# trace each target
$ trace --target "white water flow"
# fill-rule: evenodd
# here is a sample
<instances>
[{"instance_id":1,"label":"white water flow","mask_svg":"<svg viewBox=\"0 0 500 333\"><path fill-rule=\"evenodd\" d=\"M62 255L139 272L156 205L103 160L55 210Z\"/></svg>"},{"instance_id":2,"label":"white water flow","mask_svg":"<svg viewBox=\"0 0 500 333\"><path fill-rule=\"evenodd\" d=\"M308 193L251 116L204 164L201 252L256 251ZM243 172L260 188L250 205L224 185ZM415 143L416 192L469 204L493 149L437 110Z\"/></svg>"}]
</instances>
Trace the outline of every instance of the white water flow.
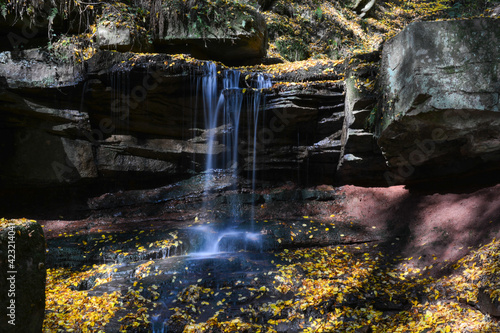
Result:
<instances>
[{"instance_id":1,"label":"white water flow","mask_svg":"<svg viewBox=\"0 0 500 333\"><path fill-rule=\"evenodd\" d=\"M252 226L252 231L254 230L255 210L254 211L255 203L255 195L256 177L257 149L258 127L259 114L261 113L261 107L265 101L264 95L262 93L263 89L270 88L272 84L270 79L265 77L261 74L258 74L257 79L255 82L255 86L253 91L251 103L249 103L251 110L252 122L248 122L253 124L253 132L251 130L252 140L248 140L252 142L252 158L251 156L252 164L252 195L253 193L252 202L251 216Z\"/></svg>"},{"instance_id":2,"label":"white water flow","mask_svg":"<svg viewBox=\"0 0 500 333\"><path fill-rule=\"evenodd\" d=\"M271 82L262 75L258 75L251 89L240 88L240 72L236 70L225 70L220 74L222 86L218 86L218 77L217 68L214 63L206 63L201 80L201 91L203 102L205 128L207 135L207 155L205 169L204 186L205 196L209 194L216 172L221 171L230 172L234 185L233 189L237 191L238 181L238 147L240 128L240 121L244 97L247 96L246 105L248 112L252 117L251 123L254 129L248 133L252 136L252 190L255 191L255 169L257 157L257 136L258 120L263 98L262 89L271 87ZM204 244L200 252L206 254L232 251L242 247L247 248L247 244L258 241L259 236L252 232L235 230L237 225L236 221L240 220L239 204L233 203L230 210L232 224L222 230L213 230L213 228L204 227L198 231L203 232ZM252 207L251 218L253 226L254 213ZM209 209L206 204L204 208L205 212Z\"/></svg>"}]
</instances>

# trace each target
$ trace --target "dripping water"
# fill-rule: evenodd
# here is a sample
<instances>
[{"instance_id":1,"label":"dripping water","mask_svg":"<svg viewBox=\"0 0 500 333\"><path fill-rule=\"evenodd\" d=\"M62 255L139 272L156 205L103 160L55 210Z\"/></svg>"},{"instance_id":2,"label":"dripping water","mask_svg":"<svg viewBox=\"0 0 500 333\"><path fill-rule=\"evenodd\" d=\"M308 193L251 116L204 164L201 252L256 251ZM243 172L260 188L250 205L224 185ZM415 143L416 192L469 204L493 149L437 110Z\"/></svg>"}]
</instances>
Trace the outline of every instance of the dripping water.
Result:
<instances>
[{"instance_id":1,"label":"dripping water","mask_svg":"<svg viewBox=\"0 0 500 333\"><path fill-rule=\"evenodd\" d=\"M130 111L130 76L128 71L116 70L111 75L111 106L110 115L113 128L113 134L124 132L128 132Z\"/></svg>"},{"instance_id":2,"label":"dripping water","mask_svg":"<svg viewBox=\"0 0 500 333\"><path fill-rule=\"evenodd\" d=\"M272 84L270 79L265 77L261 74L258 74L255 82L251 101L249 103L251 111L249 113L252 117L253 130L248 132L252 136L250 141L252 142L252 154L251 158L252 162L251 174L252 196L251 214L250 218L252 223L251 224L252 232L254 229L255 211L256 197L255 193L256 187L257 155L258 122L259 118L259 114L263 113L265 99L263 93L263 89L271 88Z\"/></svg>"}]
</instances>

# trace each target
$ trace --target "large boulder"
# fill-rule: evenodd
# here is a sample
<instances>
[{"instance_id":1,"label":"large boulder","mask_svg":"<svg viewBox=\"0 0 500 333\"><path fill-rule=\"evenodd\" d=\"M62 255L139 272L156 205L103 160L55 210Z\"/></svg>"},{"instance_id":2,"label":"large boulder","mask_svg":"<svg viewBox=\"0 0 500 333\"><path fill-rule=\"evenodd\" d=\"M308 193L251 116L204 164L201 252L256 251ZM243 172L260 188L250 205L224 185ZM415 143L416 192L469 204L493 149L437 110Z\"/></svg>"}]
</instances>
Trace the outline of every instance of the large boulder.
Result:
<instances>
[{"instance_id":1,"label":"large boulder","mask_svg":"<svg viewBox=\"0 0 500 333\"><path fill-rule=\"evenodd\" d=\"M497 19L481 19L440 22L421 22L411 24L398 35L386 43L383 50L380 81L382 95L377 120L376 132L378 142L389 165L394 171L386 174L386 180L390 183L403 183L413 179L439 177L464 173L479 168L498 168L500 157L500 114L499 110L500 74L500 26Z\"/></svg>"},{"instance_id":2,"label":"large boulder","mask_svg":"<svg viewBox=\"0 0 500 333\"><path fill-rule=\"evenodd\" d=\"M116 50L124 52L128 51L141 52L151 51L152 47L150 40L148 40L147 31L145 27L138 14L133 12L132 8L123 3L115 2L112 4L103 4L101 13L96 22L96 27L95 32L99 48L104 49Z\"/></svg>"},{"instance_id":3,"label":"large boulder","mask_svg":"<svg viewBox=\"0 0 500 333\"><path fill-rule=\"evenodd\" d=\"M9 88L30 87L55 87L72 86L82 81L83 77L83 65L77 63L72 61L64 61L61 59L57 59L51 54L40 49L30 49L21 51L6 51L0 53L0 77Z\"/></svg>"},{"instance_id":4,"label":"large boulder","mask_svg":"<svg viewBox=\"0 0 500 333\"><path fill-rule=\"evenodd\" d=\"M45 306L45 282L46 278L45 257L45 240L42 227L34 221L24 219L16 220L6 220L2 218L0 222L0 290L2 297L0 303L3 313L0 320L0 331L5 332L34 333L41 332L44 318Z\"/></svg>"},{"instance_id":5,"label":"large boulder","mask_svg":"<svg viewBox=\"0 0 500 333\"><path fill-rule=\"evenodd\" d=\"M154 40L155 49L177 52L188 52L199 58L221 60L227 62L241 63L242 61L265 57L267 52L267 29L264 17L252 7L243 3L226 1L216 1L199 0L186 2L176 0L168 3L161 12L162 21L158 23L156 38Z\"/></svg>"}]
</instances>

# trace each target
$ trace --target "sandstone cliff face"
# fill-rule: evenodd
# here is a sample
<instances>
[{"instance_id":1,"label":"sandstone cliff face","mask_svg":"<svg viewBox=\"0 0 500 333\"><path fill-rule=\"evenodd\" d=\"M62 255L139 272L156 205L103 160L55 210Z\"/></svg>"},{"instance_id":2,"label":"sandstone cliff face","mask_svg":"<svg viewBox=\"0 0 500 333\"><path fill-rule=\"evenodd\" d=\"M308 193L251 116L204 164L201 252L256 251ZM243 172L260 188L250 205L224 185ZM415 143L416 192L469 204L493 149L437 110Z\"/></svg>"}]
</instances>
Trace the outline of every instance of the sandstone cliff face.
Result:
<instances>
[{"instance_id":1,"label":"sandstone cliff face","mask_svg":"<svg viewBox=\"0 0 500 333\"><path fill-rule=\"evenodd\" d=\"M61 66L38 51L27 51L27 55L36 54L37 58L12 59L10 51L2 54L7 60L0 72L5 79L0 98L3 111L1 115L4 163L0 171L4 186L13 190L26 187L41 187L96 186L100 184L120 183L125 187L131 183L137 184L148 180L170 182L204 171L209 154L220 160L229 148L224 141L224 133L234 131L232 124L214 128L216 141L212 153L207 148L208 132L205 122L203 94L206 62L158 54L144 55L103 51L98 53L83 66ZM340 151L340 138L343 119L343 87L338 79L342 69L332 70L333 62L320 63L308 71L283 73L273 79L281 82L277 87L260 90L252 87L259 78L270 77L243 68L237 84L243 97L239 127L239 172L249 177L255 168L262 179L294 179L333 178ZM229 71L219 66L216 80L221 91L223 77ZM316 83L302 84L297 81L323 79ZM318 171L314 176L307 175L312 168ZM257 124L253 119L255 111L259 114ZM74 70L79 75L70 76ZM31 80L34 76L43 80Z\"/></svg>"},{"instance_id":2,"label":"sandstone cliff face","mask_svg":"<svg viewBox=\"0 0 500 333\"><path fill-rule=\"evenodd\" d=\"M411 26L386 44L380 64L378 53L355 57L344 64L331 61L318 61L307 67L266 73L266 68L241 67L235 84L242 98L239 120L238 171L244 178L277 181L290 180L305 184L323 183L388 185L460 175L479 169L498 170L499 149L498 126L499 58L497 45L498 27L495 20L417 23ZM0 170L6 200L29 206L31 195L37 198L44 192L49 199L53 193L63 193L63 197L81 194L83 198L81 209L88 209L85 190L96 195L115 190L162 186L203 172L208 158L222 161L228 153L227 134L236 131L232 123L207 130L203 99L207 62L180 55L127 53L101 51L83 63L60 61L39 50L27 50L20 53L7 51L0 54L1 155L4 162ZM231 70L219 64L215 80L221 92L223 79ZM257 81L268 79L273 87L256 90ZM215 134L214 147L208 151L209 132ZM492 48L486 49L478 36L491 42ZM372 85L379 70L378 90ZM10 200L10 194L17 191L20 197ZM257 111L258 121L253 120Z\"/></svg>"},{"instance_id":3,"label":"sandstone cliff face","mask_svg":"<svg viewBox=\"0 0 500 333\"><path fill-rule=\"evenodd\" d=\"M344 110L345 116L342 130L341 145L341 153L336 173L337 179L343 183L386 186L381 175L388 170L380 149L371 130L374 112L378 98L377 92L374 88L377 73L379 68L380 56L379 52L357 56L350 60L346 70L345 87L345 106Z\"/></svg>"}]
</instances>

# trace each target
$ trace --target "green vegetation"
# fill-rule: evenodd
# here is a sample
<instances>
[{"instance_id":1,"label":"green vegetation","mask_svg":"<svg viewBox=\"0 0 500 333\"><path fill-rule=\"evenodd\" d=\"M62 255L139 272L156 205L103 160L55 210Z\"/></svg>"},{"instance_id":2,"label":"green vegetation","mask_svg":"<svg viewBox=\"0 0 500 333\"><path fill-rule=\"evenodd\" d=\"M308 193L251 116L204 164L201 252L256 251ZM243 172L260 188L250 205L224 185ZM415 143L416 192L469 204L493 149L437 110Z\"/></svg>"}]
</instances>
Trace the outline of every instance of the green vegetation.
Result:
<instances>
[{"instance_id":1,"label":"green vegetation","mask_svg":"<svg viewBox=\"0 0 500 333\"><path fill-rule=\"evenodd\" d=\"M383 41L393 36L408 24L415 21L472 17L486 15L499 0L467 0L451 1L445 0L387 1L378 1L366 17L360 18L355 10L351 8L352 1L316 1L278 0L270 10L263 13L267 20L271 44L276 47L271 47L271 56L282 57L288 60L303 60L310 57L317 58L346 58L353 54L370 52L378 49ZM293 42L296 37L300 38L304 43L299 47ZM289 52L293 48L295 52Z\"/></svg>"},{"instance_id":2,"label":"green vegetation","mask_svg":"<svg viewBox=\"0 0 500 333\"><path fill-rule=\"evenodd\" d=\"M63 0L55 2L4 0L0 2L0 11L3 16L14 15L17 19L28 18L34 24L49 25L49 39L57 40L63 31L60 27L68 24L71 31L79 31L81 38L89 40L84 46L95 43L95 24L106 22L129 28L133 34L150 43L156 38L163 37L168 25L184 26L190 24L188 28L193 34L201 37L206 36L214 29L221 31L246 28L227 24L230 20L234 22L235 7L243 16L236 19L244 26L250 23L244 12L254 9L260 10L267 23L270 43L269 57L279 58L290 61L310 59L343 59L353 54L370 52L379 48L384 41L394 35L411 22L425 20L468 18L488 15L492 8L500 3L498 0L379 0L368 14L361 19L353 7L353 1L298 0L266 2L265 10L261 10L258 1L216 0L125 0L121 1L99 0L91 3L72 0Z\"/></svg>"},{"instance_id":3,"label":"green vegetation","mask_svg":"<svg viewBox=\"0 0 500 333\"><path fill-rule=\"evenodd\" d=\"M194 37L206 37L215 30L228 32L247 29L252 29L251 24L253 20L252 16L250 12L253 8L242 3L221 0L209 1L194 1L172 0L163 3L163 10L168 18L167 22L175 31L177 26L184 26Z\"/></svg>"}]
</instances>

